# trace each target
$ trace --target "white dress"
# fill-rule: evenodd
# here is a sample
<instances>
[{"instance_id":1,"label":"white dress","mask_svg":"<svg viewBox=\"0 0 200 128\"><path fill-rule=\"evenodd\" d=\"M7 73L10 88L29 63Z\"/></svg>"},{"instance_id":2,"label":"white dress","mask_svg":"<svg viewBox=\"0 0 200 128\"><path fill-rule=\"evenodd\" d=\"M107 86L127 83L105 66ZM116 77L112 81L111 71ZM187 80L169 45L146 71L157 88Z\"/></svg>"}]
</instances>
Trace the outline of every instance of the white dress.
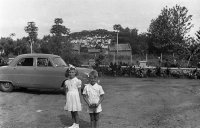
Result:
<instances>
[{"instance_id":1,"label":"white dress","mask_svg":"<svg viewBox=\"0 0 200 128\"><path fill-rule=\"evenodd\" d=\"M92 104L96 104L98 103L100 99L100 95L103 95L104 93L104 89L103 91L102 86L96 83L96 84L93 85L89 84L85 84L85 89L84 87L83 94L84 94L88 96L88 101ZM95 111L92 109L88 107L87 112L90 113L98 113L102 111L102 107L100 103L99 105Z\"/></svg>"},{"instance_id":2,"label":"white dress","mask_svg":"<svg viewBox=\"0 0 200 128\"><path fill-rule=\"evenodd\" d=\"M66 95L66 103L64 107L64 110L71 111L81 111L82 109L81 105L80 98L78 90L78 88L80 88L82 83L81 80L77 79L79 78L74 77L74 78L66 80L65 83L65 85L68 90L67 94Z\"/></svg>"}]
</instances>

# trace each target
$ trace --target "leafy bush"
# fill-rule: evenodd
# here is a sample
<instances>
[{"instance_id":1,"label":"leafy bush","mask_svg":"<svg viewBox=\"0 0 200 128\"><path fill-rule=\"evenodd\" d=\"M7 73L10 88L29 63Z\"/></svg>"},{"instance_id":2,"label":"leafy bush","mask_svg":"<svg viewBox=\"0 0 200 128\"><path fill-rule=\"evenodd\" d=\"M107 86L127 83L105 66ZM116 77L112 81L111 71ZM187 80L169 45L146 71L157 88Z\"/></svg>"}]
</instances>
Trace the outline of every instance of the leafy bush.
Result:
<instances>
[{"instance_id":1,"label":"leafy bush","mask_svg":"<svg viewBox=\"0 0 200 128\"><path fill-rule=\"evenodd\" d=\"M128 66L112 65L113 66L109 65L111 66L99 66L97 70L103 74L105 75L114 76L123 76L136 77L140 78L147 77L155 77L172 78L183 78L196 79L200 79L200 70L196 69L184 69L176 68L178 69L162 68L158 67L154 68L144 68L132 66ZM96 70L96 67L95 68Z\"/></svg>"}]
</instances>

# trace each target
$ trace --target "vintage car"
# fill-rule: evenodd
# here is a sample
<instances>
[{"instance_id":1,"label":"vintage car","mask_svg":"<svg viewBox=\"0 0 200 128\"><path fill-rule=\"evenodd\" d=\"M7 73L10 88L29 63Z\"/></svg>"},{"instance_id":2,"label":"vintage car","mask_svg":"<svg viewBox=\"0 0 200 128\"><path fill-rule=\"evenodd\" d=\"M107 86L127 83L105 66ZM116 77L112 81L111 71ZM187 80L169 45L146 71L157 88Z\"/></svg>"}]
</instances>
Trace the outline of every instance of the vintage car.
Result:
<instances>
[{"instance_id":1,"label":"vintage car","mask_svg":"<svg viewBox=\"0 0 200 128\"><path fill-rule=\"evenodd\" d=\"M61 89L63 85L63 83L66 79L65 74L66 70L72 65L68 64L68 66L63 59L60 56L51 54L37 54L33 53L35 54L23 54L16 57L8 64L10 65L0 67L0 89L5 92L11 92L15 87L28 88L50 89ZM92 69L76 67L76 68L78 72L78 76L77 77L81 79L84 83L87 81L88 73L92 71Z\"/></svg>"}]
</instances>

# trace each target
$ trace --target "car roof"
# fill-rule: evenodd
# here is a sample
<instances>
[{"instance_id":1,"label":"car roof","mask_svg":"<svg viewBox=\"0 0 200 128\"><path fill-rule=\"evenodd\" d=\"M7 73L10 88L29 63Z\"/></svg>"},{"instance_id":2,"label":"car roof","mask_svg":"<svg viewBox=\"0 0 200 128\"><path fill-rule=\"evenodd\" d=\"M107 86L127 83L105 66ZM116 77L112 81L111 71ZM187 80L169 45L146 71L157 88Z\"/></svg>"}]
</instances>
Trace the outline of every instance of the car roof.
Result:
<instances>
[{"instance_id":1,"label":"car roof","mask_svg":"<svg viewBox=\"0 0 200 128\"><path fill-rule=\"evenodd\" d=\"M16 56L21 58L22 57L42 57L40 56L45 57L60 57L60 56L52 54L48 54L38 53L34 53L30 54L23 54Z\"/></svg>"},{"instance_id":2,"label":"car roof","mask_svg":"<svg viewBox=\"0 0 200 128\"><path fill-rule=\"evenodd\" d=\"M31 53L33 54L29 53L31 54L24 54L18 55L16 58L15 56L14 60L8 65L11 66L15 65L16 61L20 59L20 58L24 58L25 56L25 58L32 57L42 57L49 58L60 57L60 56L52 54L48 54L38 53Z\"/></svg>"}]
</instances>

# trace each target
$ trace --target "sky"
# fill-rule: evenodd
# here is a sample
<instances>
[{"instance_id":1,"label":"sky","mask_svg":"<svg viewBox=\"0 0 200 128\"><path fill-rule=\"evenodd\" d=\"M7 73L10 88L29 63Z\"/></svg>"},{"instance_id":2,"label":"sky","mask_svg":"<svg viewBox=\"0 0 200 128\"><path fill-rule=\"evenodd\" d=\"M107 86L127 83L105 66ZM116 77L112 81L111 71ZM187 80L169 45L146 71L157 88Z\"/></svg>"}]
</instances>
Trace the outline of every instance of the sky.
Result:
<instances>
[{"instance_id":1,"label":"sky","mask_svg":"<svg viewBox=\"0 0 200 128\"><path fill-rule=\"evenodd\" d=\"M188 15L193 15L192 22L194 25L189 34L194 37L197 30L200 30L200 0L0 0L0 37L9 37L11 33L15 33L15 39L20 38L27 36L27 34L24 30L24 27L28 25L26 24L31 21L35 22L38 29L38 38L42 39L41 38L45 35L49 35L51 27L54 23L54 18L62 18L64 26L70 29L71 32L78 32L83 30L87 30L104 29L112 31L114 24L120 24L123 28L128 27L132 29L134 28L138 29L139 33L146 32L150 24L152 19L156 19L159 14L160 14L162 9L167 6L167 7L171 8L177 4L181 6L185 6L188 10Z\"/></svg>"}]
</instances>

